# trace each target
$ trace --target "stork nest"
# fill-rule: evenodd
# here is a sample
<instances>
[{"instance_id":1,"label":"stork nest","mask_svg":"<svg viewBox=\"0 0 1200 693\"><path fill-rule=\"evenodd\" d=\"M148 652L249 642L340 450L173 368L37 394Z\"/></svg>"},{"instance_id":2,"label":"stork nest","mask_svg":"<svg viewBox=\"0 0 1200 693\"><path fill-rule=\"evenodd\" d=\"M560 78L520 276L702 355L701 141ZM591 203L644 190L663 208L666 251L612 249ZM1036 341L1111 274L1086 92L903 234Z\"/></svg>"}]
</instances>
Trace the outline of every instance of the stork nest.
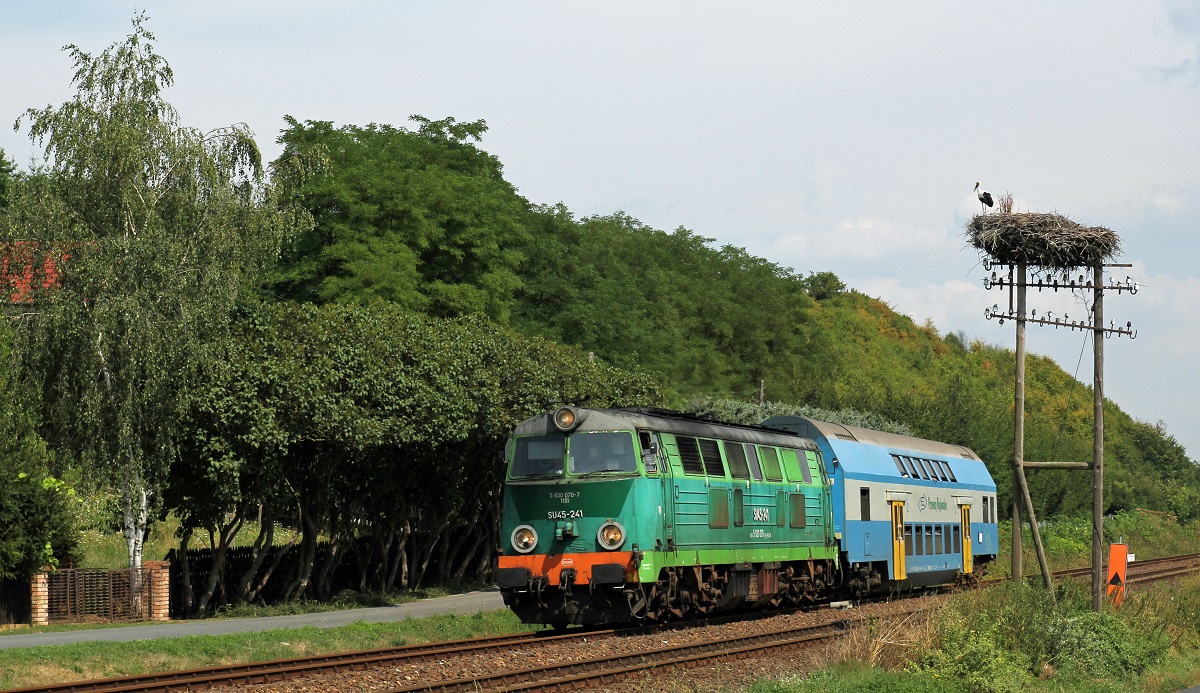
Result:
<instances>
[{"instance_id":1,"label":"stork nest","mask_svg":"<svg viewBox=\"0 0 1200 693\"><path fill-rule=\"evenodd\" d=\"M999 263L1016 264L1058 269L1092 266L1113 259L1120 251L1120 238L1116 233L1105 227L1087 227L1057 214L1023 212L985 214L975 215L967 225L965 234L972 245Z\"/></svg>"}]
</instances>

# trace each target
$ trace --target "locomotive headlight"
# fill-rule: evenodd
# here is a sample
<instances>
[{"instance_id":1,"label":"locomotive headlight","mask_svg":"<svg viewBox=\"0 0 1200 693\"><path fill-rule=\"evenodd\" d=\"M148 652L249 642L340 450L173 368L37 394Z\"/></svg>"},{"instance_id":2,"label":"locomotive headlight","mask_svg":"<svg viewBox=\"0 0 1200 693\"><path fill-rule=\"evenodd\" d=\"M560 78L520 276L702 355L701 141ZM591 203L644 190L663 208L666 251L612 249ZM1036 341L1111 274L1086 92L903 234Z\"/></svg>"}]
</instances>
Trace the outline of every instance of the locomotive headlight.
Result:
<instances>
[{"instance_id":1,"label":"locomotive headlight","mask_svg":"<svg viewBox=\"0 0 1200 693\"><path fill-rule=\"evenodd\" d=\"M554 424L561 432L568 432L572 430L578 425L579 421L578 411L571 407L563 407L555 411L553 418Z\"/></svg>"},{"instance_id":2,"label":"locomotive headlight","mask_svg":"<svg viewBox=\"0 0 1200 693\"><path fill-rule=\"evenodd\" d=\"M535 530L529 525L522 525L513 530L510 538L512 545L517 552L523 554L529 553L536 547L538 540L538 536Z\"/></svg>"},{"instance_id":3,"label":"locomotive headlight","mask_svg":"<svg viewBox=\"0 0 1200 693\"><path fill-rule=\"evenodd\" d=\"M622 545L625 539L625 531L622 525L618 522L609 520L602 525L599 529L597 535L598 541L603 548L607 550L616 550Z\"/></svg>"}]
</instances>

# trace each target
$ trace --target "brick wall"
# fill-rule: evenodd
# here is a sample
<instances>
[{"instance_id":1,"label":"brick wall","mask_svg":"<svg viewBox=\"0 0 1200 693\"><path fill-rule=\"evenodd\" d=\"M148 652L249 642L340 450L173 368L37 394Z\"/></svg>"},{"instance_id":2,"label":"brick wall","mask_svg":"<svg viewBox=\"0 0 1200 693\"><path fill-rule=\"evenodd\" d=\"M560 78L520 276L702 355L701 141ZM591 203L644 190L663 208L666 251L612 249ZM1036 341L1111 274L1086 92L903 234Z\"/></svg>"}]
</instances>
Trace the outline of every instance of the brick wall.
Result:
<instances>
[{"instance_id":1,"label":"brick wall","mask_svg":"<svg viewBox=\"0 0 1200 693\"><path fill-rule=\"evenodd\" d=\"M170 603L170 584L169 561L143 561L143 578L148 581L150 600L148 617L150 621L170 621L169 611Z\"/></svg>"},{"instance_id":2,"label":"brick wall","mask_svg":"<svg viewBox=\"0 0 1200 693\"><path fill-rule=\"evenodd\" d=\"M151 621L170 621L170 563L166 561L144 561L141 573L143 584L141 593L147 601L144 605L143 617ZM50 574L52 569L48 567L32 576L30 592L31 614L30 622L33 626L48 625L50 621ZM133 620L144 618L135 614Z\"/></svg>"},{"instance_id":3,"label":"brick wall","mask_svg":"<svg viewBox=\"0 0 1200 693\"><path fill-rule=\"evenodd\" d=\"M49 603L48 574L48 568L35 574L31 581L31 626L48 625Z\"/></svg>"}]
</instances>

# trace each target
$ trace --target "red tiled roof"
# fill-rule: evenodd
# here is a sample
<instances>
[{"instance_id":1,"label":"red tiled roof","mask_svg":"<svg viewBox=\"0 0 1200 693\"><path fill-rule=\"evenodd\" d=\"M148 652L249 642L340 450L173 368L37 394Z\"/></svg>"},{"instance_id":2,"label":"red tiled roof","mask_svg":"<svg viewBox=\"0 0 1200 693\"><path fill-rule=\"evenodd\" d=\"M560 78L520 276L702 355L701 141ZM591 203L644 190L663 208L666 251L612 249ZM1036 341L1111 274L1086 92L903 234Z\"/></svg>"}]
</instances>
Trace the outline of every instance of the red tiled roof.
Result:
<instances>
[{"instance_id":1,"label":"red tiled roof","mask_svg":"<svg viewBox=\"0 0 1200 693\"><path fill-rule=\"evenodd\" d=\"M57 285L59 277L59 265L65 257L61 252L45 251L42 245L31 241L19 241L0 245L0 292L8 294L10 304L31 304L34 300L35 289L47 289Z\"/></svg>"}]
</instances>

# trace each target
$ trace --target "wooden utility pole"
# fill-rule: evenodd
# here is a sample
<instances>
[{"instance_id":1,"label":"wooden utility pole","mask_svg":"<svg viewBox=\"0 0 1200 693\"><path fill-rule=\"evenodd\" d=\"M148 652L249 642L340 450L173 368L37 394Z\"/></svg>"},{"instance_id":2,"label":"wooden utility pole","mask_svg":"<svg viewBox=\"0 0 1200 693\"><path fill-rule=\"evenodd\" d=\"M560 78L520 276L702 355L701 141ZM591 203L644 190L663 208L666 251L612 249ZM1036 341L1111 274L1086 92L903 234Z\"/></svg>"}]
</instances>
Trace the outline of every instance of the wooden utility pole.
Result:
<instances>
[{"instance_id":1,"label":"wooden utility pole","mask_svg":"<svg viewBox=\"0 0 1200 693\"><path fill-rule=\"evenodd\" d=\"M1016 356L1014 406L1014 444L1012 506L1012 555L1011 578L1014 582L1023 580L1023 559L1021 507L1022 497L1020 491L1023 474L1022 466L1024 459L1025 375L1026 324L1024 319L1026 296L1023 286L1018 293L1016 316ZM1020 264L1018 283L1024 285L1026 277L1026 265Z\"/></svg>"},{"instance_id":2,"label":"wooden utility pole","mask_svg":"<svg viewBox=\"0 0 1200 693\"><path fill-rule=\"evenodd\" d=\"M1105 593L1105 583L1103 569L1103 468L1104 440L1103 349L1106 333L1103 326L1103 264L1097 260L1094 270L1093 284L1094 290L1093 330L1094 352L1094 439L1093 462L1093 527L1092 550L1092 609L1098 613L1102 610Z\"/></svg>"},{"instance_id":3,"label":"wooden utility pole","mask_svg":"<svg viewBox=\"0 0 1200 693\"><path fill-rule=\"evenodd\" d=\"M1023 262L1019 266L1015 285L1017 297L1016 313L1016 366L1014 402L1014 459L1013 466L1014 476L1013 569L1012 580L1023 579L1021 560L1021 528L1019 505L1023 499L1028 518L1040 569L1046 589L1051 589L1052 581L1030 493L1024 472L1025 369L1027 266Z\"/></svg>"}]
</instances>

